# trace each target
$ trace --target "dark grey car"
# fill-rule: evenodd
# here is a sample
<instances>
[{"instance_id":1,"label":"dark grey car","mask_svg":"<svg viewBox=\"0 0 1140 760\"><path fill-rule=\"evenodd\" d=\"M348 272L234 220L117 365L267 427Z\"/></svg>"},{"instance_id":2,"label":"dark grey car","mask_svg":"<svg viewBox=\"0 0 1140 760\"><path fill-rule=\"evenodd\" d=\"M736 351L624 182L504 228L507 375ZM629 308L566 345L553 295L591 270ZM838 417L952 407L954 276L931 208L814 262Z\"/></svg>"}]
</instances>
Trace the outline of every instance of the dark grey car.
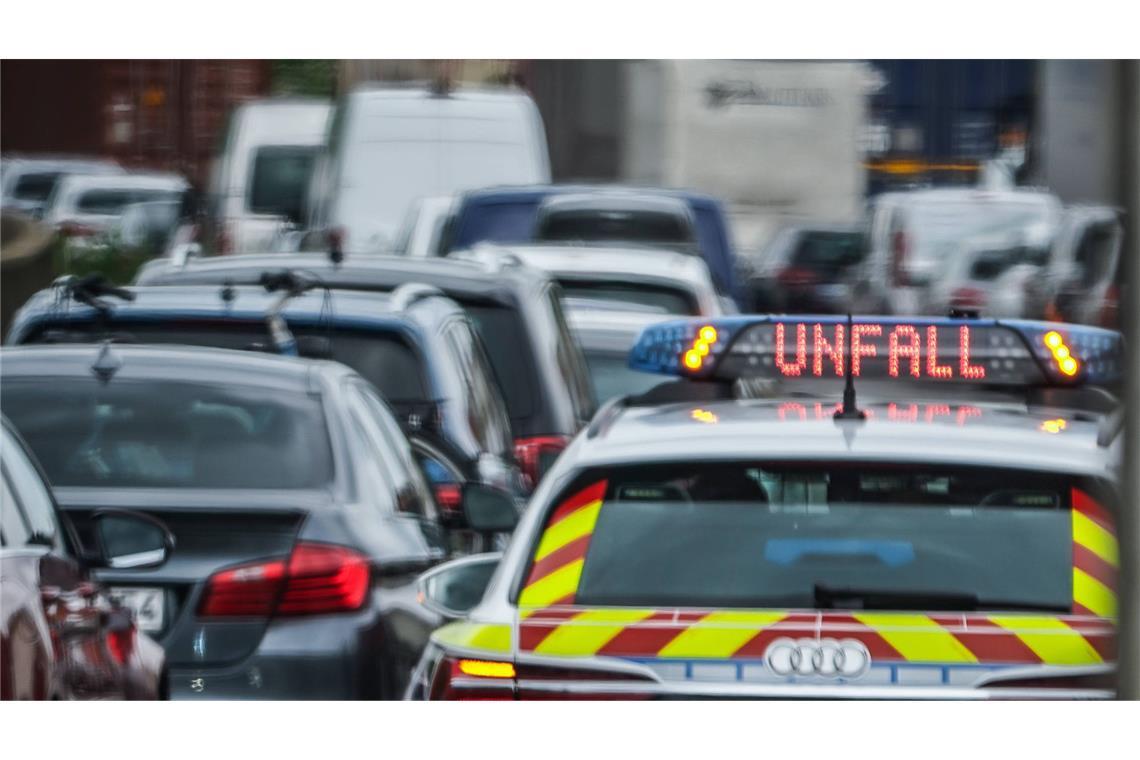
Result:
<instances>
[{"instance_id":1,"label":"dark grey car","mask_svg":"<svg viewBox=\"0 0 1140 760\"><path fill-rule=\"evenodd\" d=\"M99 577L135 609L140 625L165 646L172 698L397 698L428 635L441 619L416 601L415 575L445 558L445 540L432 495L392 414L367 381L341 364L214 349L106 344L4 348L2 408L40 460L84 544L91 540L91 516L103 508L127 508L162 519L176 541L168 562L158 568L105 570Z\"/></svg>"}]
</instances>

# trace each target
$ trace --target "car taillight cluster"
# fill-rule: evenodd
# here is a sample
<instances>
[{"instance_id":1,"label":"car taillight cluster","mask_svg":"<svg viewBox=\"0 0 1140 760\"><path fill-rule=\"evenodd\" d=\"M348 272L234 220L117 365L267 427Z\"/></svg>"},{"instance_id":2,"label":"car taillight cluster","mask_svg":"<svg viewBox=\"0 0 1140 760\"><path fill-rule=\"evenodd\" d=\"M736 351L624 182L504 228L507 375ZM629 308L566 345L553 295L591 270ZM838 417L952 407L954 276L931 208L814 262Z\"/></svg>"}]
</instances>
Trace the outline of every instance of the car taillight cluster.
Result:
<instances>
[{"instance_id":1,"label":"car taillight cluster","mask_svg":"<svg viewBox=\"0 0 1140 760\"><path fill-rule=\"evenodd\" d=\"M368 558L350 549L333 545L314 543L300 543L288 558L278 558L242 565L217 572L208 579L197 611L198 617L257 617L315 615L356 610L362 606L369 590L371 574Z\"/></svg>"},{"instance_id":2,"label":"car taillight cluster","mask_svg":"<svg viewBox=\"0 0 1140 760\"><path fill-rule=\"evenodd\" d=\"M985 307L987 298L985 291L977 288L969 287L958 287L952 294L950 300L950 307L964 309L980 309Z\"/></svg>"},{"instance_id":3,"label":"car taillight cluster","mask_svg":"<svg viewBox=\"0 0 1140 760\"><path fill-rule=\"evenodd\" d=\"M515 438L515 456L523 476L527 483L528 490L533 488L538 484L546 470L551 466L563 449L568 445L569 439L564 436L535 436L537 437Z\"/></svg>"},{"instance_id":4,"label":"car taillight cluster","mask_svg":"<svg viewBox=\"0 0 1140 760\"><path fill-rule=\"evenodd\" d=\"M891 250L891 273L894 284L898 286L907 286L911 285L909 274L906 267L906 262L908 251L908 242L905 232L898 230L892 235Z\"/></svg>"},{"instance_id":5,"label":"car taillight cluster","mask_svg":"<svg viewBox=\"0 0 1140 760\"><path fill-rule=\"evenodd\" d=\"M437 663L431 685L430 700L540 700L544 699L575 700L644 699L651 697L650 689L642 689L640 685L652 683L652 679L634 674L590 669L552 667L497 661L469 659L445 656Z\"/></svg>"},{"instance_id":6,"label":"car taillight cluster","mask_svg":"<svg viewBox=\"0 0 1140 760\"><path fill-rule=\"evenodd\" d=\"M782 270L777 277L778 282L784 287L795 288L804 288L815 284L817 280L817 274L809 269L801 267L796 267L792 266Z\"/></svg>"},{"instance_id":7,"label":"car taillight cluster","mask_svg":"<svg viewBox=\"0 0 1140 760\"><path fill-rule=\"evenodd\" d=\"M98 230L94 227L73 221L68 221L60 224L58 229L61 236L70 238L79 237L89 237L97 234Z\"/></svg>"}]
</instances>

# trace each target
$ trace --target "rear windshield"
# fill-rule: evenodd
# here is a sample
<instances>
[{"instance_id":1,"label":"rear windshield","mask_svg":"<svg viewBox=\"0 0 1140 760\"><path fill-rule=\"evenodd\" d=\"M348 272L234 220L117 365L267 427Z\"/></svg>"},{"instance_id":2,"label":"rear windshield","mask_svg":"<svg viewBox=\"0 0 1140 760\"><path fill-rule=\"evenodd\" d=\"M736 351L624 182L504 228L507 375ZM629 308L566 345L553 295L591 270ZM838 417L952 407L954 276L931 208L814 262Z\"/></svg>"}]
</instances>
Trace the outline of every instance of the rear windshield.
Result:
<instances>
[{"instance_id":1,"label":"rear windshield","mask_svg":"<svg viewBox=\"0 0 1140 760\"><path fill-rule=\"evenodd\" d=\"M913 237L913 255L920 258L939 258L952 253L965 237L1003 233L1023 234L1033 245L1046 243L1054 233L1058 218L1057 206L1044 202L980 200L975 201L960 201L940 203L919 203L905 209L904 214L907 234Z\"/></svg>"},{"instance_id":2,"label":"rear windshield","mask_svg":"<svg viewBox=\"0 0 1140 760\"><path fill-rule=\"evenodd\" d=\"M694 242L693 229L685 219L674 214L641 211L597 210L582 210L551 213L540 219L536 239L551 241L626 241L650 244L689 244Z\"/></svg>"},{"instance_id":3,"label":"rear windshield","mask_svg":"<svg viewBox=\"0 0 1140 760\"><path fill-rule=\"evenodd\" d=\"M83 213L99 215L120 215L126 206L134 203L150 201L178 201L181 197L181 192L172 190L148 189L139 189L101 189L86 191L79 196L75 203L76 210Z\"/></svg>"},{"instance_id":4,"label":"rear windshield","mask_svg":"<svg viewBox=\"0 0 1140 760\"><path fill-rule=\"evenodd\" d=\"M53 379L49 381L10 378L3 383L2 409L27 441L54 486L307 489L324 486L332 480L332 456L323 412L317 398L265 389L165 381L118 381L103 385L94 379Z\"/></svg>"},{"instance_id":5,"label":"rear windshield","mask_svg":"<svg viewBox=\"0 0 1140 760\"><path fill-rule=\"evenodd\" d=\"M52 194L62 172L40 172L20 175L15 184L12 194L17 199L29 201L45 201Z\"/></svg>"},{"instance_id":6,"label":"rear windshield","mask_svg":"<svg viewBox=\"0 0 1140 760\"><path fill-rule=\"evenodd\" d=\"M625 467L590 473L579 481L581 487L605 480L605 495L585 558L575 603L590 605L924 609L1019 609L1064 612L1079 608L1074 594L1075 540L1085 540L1084 524L1070 512L1076 505L1110 515L1105 506L1110 500L1099 484L1060 474L981 468L870 463L728 462ZM1109 553L1105 529L1095 530L1094 550Z\"/></svg>"},{"instance_id":7,"label":"rear windshield","mask_svg":"<svg viewBox=\"0 0 1140 760\"><path fill-rule=\"evenodd\" d=\"M834 232L812 231L801 234L791 257L790 264L796 267L808 269L815 272L834 273L858 263L864 257L863 235L857 232Z\"/></svg>"},{"instance_id":8,"label":"rear windshield","mask_svg":"<svg viewBox=\"0 0 1140 760\"><path fill-rule=\"evenodd\" d=\"M455 232L455 238L448 246L449 250L457 250L469 247L481 241L504 243L524 242L534 239L534 228L539 201L525 201L527 202L480 204L470 206L458 216Z\"/></svg>"},{"instance_id":9,"label":"rear windshield","mask_svg":"<svg viewBox=\"0 0 1140 760\"><path fill-rule=\"evenodd\" d=\"M389 403L421 403L431 401L425 370L419 356L403 338L395 333L350 331L308 327L296 327L291 330L298 340L300 354L320 358L332 358L349 366L374 385ZM176 322L139 324L117 323L113 329L117 339L140 343L166 343L246 350L270 350L271 344L267 330L260 324L206 323L188 320ZM89 323L68 325L65 329L42 329L26 342L33 343L94 341L103 335ZM327 350L331 345L331 357L327 356Z\"/></svg>"},{"instance_id":10,"label":"rear windshield","mask_svg":"<svg viewBox=\"0 0 1140 760\"><path fill-rule=\"evenodd\" d=\"M278 215L297 220L302 218L305 197L318 149L316 146L270 146L258 149L254 158L249 191L249 208L253 213Z\"/></svg>"},{"instance_id":11,"label":"rear windshield","mask_svg":"<svg viewBox=\"0 0 1140 760\"><path fill-rule=\"evenodd\" d=\"M693 294L682 289L639 283L624 283L609 281L595 281L576 279L561 279L559 283L565 298L610 302L617 304L630 304L655 313L674 315L700 316L700 309Z\"/></svg>"},{"instance_id":12,"label":"rear windshield","mask_svg":"<svg viewBox=\"0 0 1140 760\"><path fill-rule=\"evenodd\" d=\"M661 375L637 371L628 367L628 353L586 350L584 354L589 370L595 398L599 406L615 396L639 395L661 383L665 379Z\"/></svg>"}]
</instances>

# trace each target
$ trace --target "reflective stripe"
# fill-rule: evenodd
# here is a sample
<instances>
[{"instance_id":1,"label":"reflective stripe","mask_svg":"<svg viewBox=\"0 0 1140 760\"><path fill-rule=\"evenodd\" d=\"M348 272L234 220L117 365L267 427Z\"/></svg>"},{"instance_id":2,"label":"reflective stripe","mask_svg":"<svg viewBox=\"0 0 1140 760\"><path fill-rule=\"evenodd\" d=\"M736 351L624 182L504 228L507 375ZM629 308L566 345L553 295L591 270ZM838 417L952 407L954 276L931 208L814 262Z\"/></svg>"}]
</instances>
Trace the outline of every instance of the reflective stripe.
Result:
<instances>
[{"instance_id":1,"label":"reflective stripe","mask_svg":"<svg viewBox=\"0 0 1140 760\"><path fill-rule=\"evenodd\" d=\"M463 621L451 623L440 628L433 633L432 638L440 643L462 648L479 649L495 652L509 653L511 649L511 626L503 624L485 624Z\"/></svg>"},{"instance_id":2,"label":"reflective stripe","mask_svg":"<svg viewBox=\"0 0 1140 760\"><path fill-rule=\"evenodd\" d=\"M1117 541L1111 532L1080 512L1072 510L1072 523L1073 541L1089 550L1114 567L1119 566L1118 546Z\"/></svg>"},{"instance_id":3,"label":"reflective stripe","mask_svg":"<svg viewBox=\"0 0 1140 760\"><path fill-rule=\"evenodd\" d=\"M1085 638L1062 621L1049 617L1025 616L989 616L989 620L1014 634L1031 649L1045 664L1068 665L1093 664L1102 662L1102 658Z\"/></svg>"},{"instance_id":4,"label":"reflective stripe","mask_svg":"<svg viewBox=\"0 0 1140 760\"><path fill-rule=\"evenodd\" d=\"M578 614L564 624L555 629L535 647L534 651L539 654L562 655L593 655L628 625L639 622L653 614L653 610L638 610L610 609L608 610L589 610Z\"/></svg>"},{"instance_id":5,"label":"reflective stripe","mask_svg":"<svg viewBox=\"0 0 1140 760\"><path fill-rule=\"evenodd\" d=\"M1073 600L1091 612L1102 617L1116 619L1117 601L1116 595L1110 588L1079 568L1073 567Z\"/></svg>"},{"instance_id":6,"label":"reflective stripe","mask_svg":"<svg viewBox=\"0 0 1140 760\"><path fill-rule=\"evenodd\" d=\"M600 499L587 504L546 528L533 559L537 562L558 549L583 536L592 533L595 524L602 504Z\"/></svg>"},{"instance_id":7,"label":"reflective stripe","mask_svg":"<svg viewBox=\"0 0 1140 760\"><path fill-rule=\"evenodd\" d=\"M782 620L788 615L784 612L721 611L710 613L682 632L660 650L657 656L681 658L729 658L761 630Z\"/></svg>"},{"instance_id":8,"label":"reflective stripe","mask_svg":"<svg viewBox=\"0 0 1140 760\"><path fill-rule=\"evenodd\" d=\"M875 631L907 660L932 662L963 663L977 662L977 657L947 630L926 615L889 613L879 614L857 613L852 616Z\"/></svg>"},{"instance_id":9,"label":"reflective stripe","mask_svg":"<svg viewBox=\"0 0 1140 760\"><path fill-rule=\"evenodd\" d=\"M584 559L577 559L552 572L522 589L518 603L520 607L543 607L548 606L572 594L576 591L584 563Z\"/></svg>"}]
</instances>

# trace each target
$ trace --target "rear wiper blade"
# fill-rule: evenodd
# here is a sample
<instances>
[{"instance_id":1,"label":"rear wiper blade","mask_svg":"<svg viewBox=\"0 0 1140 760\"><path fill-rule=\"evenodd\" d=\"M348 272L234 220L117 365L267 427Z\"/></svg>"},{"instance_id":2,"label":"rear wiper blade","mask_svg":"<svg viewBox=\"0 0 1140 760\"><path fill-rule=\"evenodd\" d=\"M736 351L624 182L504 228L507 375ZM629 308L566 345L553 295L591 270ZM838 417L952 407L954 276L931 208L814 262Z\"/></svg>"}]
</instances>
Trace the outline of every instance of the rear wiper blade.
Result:
<instances>
[{"instance_id":1,"label":"rear wiper blade","mask_svg":"<svg viewBox=\"0 0 1140 760\"><path fill-rule=\"evenodd\" d=\"M933 590L876 589L849 587L833 587L816 583L813 587L814 602L820 609L910 610L937 611L1020 610L1046 611L1064 614L1071 610L1066 606L1053 606L1025 601L981 599L976 595L964 592Z\"/></svg>"}]
</instances>

